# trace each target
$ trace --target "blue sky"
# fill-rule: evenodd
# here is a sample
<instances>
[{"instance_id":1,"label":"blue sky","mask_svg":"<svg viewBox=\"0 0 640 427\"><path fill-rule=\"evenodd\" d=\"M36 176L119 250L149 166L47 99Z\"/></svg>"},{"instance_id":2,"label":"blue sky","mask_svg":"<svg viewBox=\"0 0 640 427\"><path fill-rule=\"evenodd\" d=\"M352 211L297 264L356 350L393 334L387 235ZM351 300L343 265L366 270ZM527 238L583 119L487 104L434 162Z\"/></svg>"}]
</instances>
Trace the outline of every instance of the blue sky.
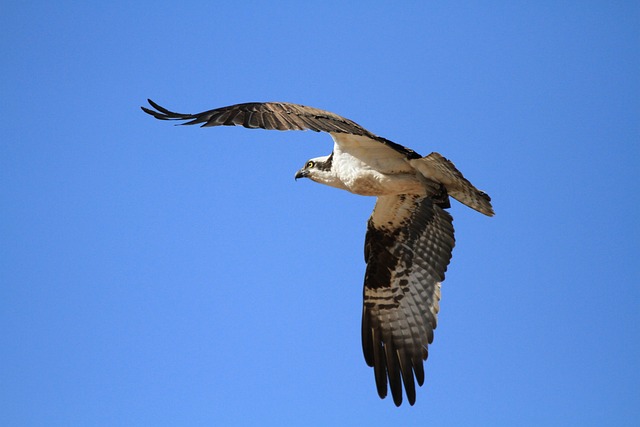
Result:
<instances>
[{"instance_id":1,"label":"blue sky","mask_svg":"<svg viewBox=\"0 0 640 427\"><path fill-rule=\"evenodd\" d=\"M1 75L0 180L0 425L154 425L582 425L637 425L640 420L640 265L638 261L640 150L640 11L638 2L257 2L60 2L6 3L0 16ZM364 232L375 200L292 178L308 158L330 153L330 137L311 133L175 127L148 117L138 109L148 97L170 108L188 113L248 101L289 101L327 109L350 118L378 134L426 154L436 150L454 161L469 179L492 196L497 216L489 219L456 203L452 207L458 242L443 286L439 324L415 407L398 407L377 397L372 370L364 364L360 343Z\"/></svg>"}]
</instances>

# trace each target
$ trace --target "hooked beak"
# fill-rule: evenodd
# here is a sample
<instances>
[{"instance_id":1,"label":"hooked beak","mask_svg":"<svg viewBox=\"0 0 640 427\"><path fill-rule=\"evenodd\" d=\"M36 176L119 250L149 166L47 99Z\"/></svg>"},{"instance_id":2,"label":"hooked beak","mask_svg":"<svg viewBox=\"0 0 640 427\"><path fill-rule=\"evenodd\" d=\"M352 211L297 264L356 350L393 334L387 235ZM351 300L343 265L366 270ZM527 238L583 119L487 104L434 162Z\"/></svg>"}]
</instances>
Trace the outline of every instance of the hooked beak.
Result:
<instances>
[{"instance_id":1,"label":"hooked beak","mask_svg":"<svg viewBox=\"0 0 640 427\"><path fill-rule=\"evenodd\" d=\"M304 169L300 169L300 170L296 172L295 176L295 180L297 180L300 178L304 178L308 177L309 173L308 170Z\"/></svg>"}]
</instances>

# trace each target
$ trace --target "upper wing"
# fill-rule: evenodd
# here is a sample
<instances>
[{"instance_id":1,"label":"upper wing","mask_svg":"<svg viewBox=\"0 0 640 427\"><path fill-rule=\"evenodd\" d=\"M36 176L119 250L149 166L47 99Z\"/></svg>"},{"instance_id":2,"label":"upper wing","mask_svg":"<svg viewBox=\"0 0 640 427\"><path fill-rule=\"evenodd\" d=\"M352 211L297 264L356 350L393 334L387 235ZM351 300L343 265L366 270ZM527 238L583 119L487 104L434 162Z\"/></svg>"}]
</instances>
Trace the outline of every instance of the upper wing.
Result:
<instances>
[{"instance_id":1,"label":"upper wing","mask_svg":"<svg viewBox=\"0 0 640 427\"><path fill-rule=\"evenodd\" d=\"M411 159L419 158L420 156L412 150L381 137L375 135L351 120L330 112L297 104L272 102L260 103L245 103L228 106L193 114L176 113L161 106L149 99L149 103L155 110L144 107L141 107L143 111L161 120L189 120L184 125L200 124L204 127L215 126L242 126L248 128L259 128L271 130L308 130L331 133L339 144L341 138L336 138L336 134L345 134L359 136L358 140L379 144L387 146Z\"/></svg>"},{"instance_id":2,"label":"upper wing","mask_svg":"<svg viewBox=\"0 0 640 427\"><path fill-rule=\"evenodd\" d=\"M451 216L439 206L446 203L447 195L443 193L442 199L413 195L382 196L378 198L374 211L368 223L365 245L365 259L367 263L364 287L364 301L362 327L362 341L365 360L374 370L378 393L382 399L386 396L388 379L394 402L398 407L402 401L402 382L405 388L408 401L413 406L416 396L414 376L420 386L424 381L423 361L428 357L427 345L432 342L439 308L440 286L454 247L454 233Z\"/></svg>"},{"instance_id":3,"label":"upper wing","mask_svg":"<svg viewBox=\"0 0 640 427\"><path fill-rule=\"evenodd\" d=\"M494 212L491 203L491 199L489 195L473 186L462 174L453 163L438 153L434 152L420 159L414 159L410 161L411 165L426 177L444 185L449 195L469 207L488 216L493 216Z\"/></svg>"}]
</instances>

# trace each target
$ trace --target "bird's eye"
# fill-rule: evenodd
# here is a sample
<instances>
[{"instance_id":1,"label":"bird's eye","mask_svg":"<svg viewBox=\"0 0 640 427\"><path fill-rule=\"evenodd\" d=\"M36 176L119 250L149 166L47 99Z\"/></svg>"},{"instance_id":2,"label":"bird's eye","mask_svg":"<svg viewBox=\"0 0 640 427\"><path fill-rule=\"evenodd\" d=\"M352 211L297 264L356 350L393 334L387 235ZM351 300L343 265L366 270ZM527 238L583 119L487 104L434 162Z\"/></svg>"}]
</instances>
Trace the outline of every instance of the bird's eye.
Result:
<instances>
[{"instance_id":1,"label":"bird's eye","mask_svg":"<svg viewBox=\"0 0 640 427\"><path fill-rule=\"evenodd\" d=\"M306 168L308 169L314 167L315 163L314 161L308 161L305 167Z\"/></svg>"}]
</instances>

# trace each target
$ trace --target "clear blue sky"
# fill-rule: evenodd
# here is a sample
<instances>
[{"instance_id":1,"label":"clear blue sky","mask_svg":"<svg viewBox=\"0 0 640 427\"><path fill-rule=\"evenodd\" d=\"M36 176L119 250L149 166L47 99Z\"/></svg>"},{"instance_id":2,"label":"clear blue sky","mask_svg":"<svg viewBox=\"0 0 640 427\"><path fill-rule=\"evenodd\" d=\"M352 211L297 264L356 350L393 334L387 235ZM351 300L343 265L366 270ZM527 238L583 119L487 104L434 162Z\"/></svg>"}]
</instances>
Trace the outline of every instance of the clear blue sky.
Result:
<instances>
[{"instance_id":1,"label":"clear blue sky","mask_svg":"<svg viewBox=\"0 0 640 427\"><path fill-rule=\"evenodd\" d=\"M623 426L640 424L640 194L640 4L636 2L253 2L60 2L7 2L0 15L0 113L0 385L0 425L15 426L360 425ZM489 219L456 203L452 207L458 242L443 286L439 324L415 407L398 407L377 397L372 370L364 364L360 342L364 232L374 201L305 181L294 182L293 174L309 158L330 153L330 137L312 133L176 127L147 117L138 107L149 97L177 111L191 112L247 101L290 101L332 110L424 155L436 150L454 161L469 179L492 196L497 215Z\"/></svg>"}]
</instances>

